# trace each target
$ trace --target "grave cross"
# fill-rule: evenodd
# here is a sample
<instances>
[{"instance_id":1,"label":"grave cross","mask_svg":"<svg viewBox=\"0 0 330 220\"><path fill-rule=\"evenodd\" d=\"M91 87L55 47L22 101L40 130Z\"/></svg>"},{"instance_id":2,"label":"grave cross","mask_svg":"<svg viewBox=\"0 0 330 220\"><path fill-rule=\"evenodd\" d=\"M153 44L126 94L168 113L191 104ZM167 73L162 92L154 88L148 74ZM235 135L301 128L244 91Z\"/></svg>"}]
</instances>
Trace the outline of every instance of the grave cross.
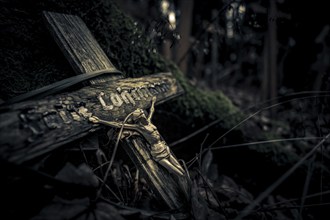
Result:
<instances>
[{"instance_id":1,"label":"grave cross","mask_svg":"<svg viewBox=\"0 0 330 220\"><path fill-rule=\"evenodd\" d=\"M18 98L17 102L0 107L0 159L18 164L22 164L52 151L67 143L87 135L93 131L100 129L101 125L91 123L91 117L95 115L107 121L123 121L126 116L137 109L145 109L150 107L153 98L157 100L157 104L184 93L182 89L171 73L160 73L138 78L124 78L109 60L83 21L77 16L48 12L44 12L44 16L51 33L64 54L77 74L81 74L73 79L67 79ZM123 147L138 168L143 174L156 193L170 208L175 209L182 207L187 193L187 183L185 177L179 177L171 174L152 157L148 144L141 136L128 136L124 142ZM57 92L74 84L75 79L89 79L89 84L77 90L58 93L40 98L40 93L48 94L49 89ZM30 99L38 95L38 99Z\"/></svg>"}]
</instances>

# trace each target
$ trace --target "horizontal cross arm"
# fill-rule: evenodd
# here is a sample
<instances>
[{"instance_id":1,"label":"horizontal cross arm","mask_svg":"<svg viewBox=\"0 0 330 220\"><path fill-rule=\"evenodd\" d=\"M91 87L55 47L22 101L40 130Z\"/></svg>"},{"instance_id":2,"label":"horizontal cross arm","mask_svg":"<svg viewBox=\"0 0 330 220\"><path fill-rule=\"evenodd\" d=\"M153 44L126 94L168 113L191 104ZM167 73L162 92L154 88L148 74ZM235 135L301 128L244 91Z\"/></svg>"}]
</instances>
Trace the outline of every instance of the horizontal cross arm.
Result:
<instances>
[{"instance_id":1,"label":"horizontal cross arm","mask_svg":"<svg viewBox=\"0 0 330 220\"><path fill-rule=\"evenodd\" d=\"M95 115L107 121L122 120L131 112L138 108L145 109L150 107L152 98L157 96L157 104L164 102L183 93L182 89L171 73L160 73L139 78L133 78L121 79L105 84L87 86L78 90L68 93L64 93L53 96L46 97L40 100L33 100L19 103L4 107L0 111L0 158L19 164L28 161L53 150L63 145L86 135L92 131L100 127L89 122L89 117Z\"/></svg>"}]
</instances>

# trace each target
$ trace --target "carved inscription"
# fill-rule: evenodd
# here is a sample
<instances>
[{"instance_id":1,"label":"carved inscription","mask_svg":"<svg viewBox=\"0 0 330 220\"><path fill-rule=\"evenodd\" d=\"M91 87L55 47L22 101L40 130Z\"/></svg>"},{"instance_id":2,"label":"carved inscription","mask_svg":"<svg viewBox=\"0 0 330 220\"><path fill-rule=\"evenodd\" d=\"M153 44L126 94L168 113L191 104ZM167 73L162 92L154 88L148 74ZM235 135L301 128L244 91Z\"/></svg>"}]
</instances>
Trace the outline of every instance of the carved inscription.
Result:
<instances>
[{"instance_id":1,"label":"carved inscription","mask_svg":"<svg viewBox=\"0 0 330 220\"><path fill-rule=\"evenodd\" d=\"M19 115L21 125L25 130L31 134L27 141L31 143L37 140L50 130L58 129L62 128L64 124L70 124L75 121L79 121L86 120L93 115L85 106L86 104L83 102L74 102L73 98L69 96L64 97L59 97L58 102L51 107L46 109L44 108L40 109L36 108L32 108L27 110L23 110Z\"/></svg>"},{"instance_id":2,"label":"carved inscription","mask_svg":"<svg viewBox=\"0 0 330 220\"><path fill-rule=\"evenodd\" d=\"M84 103L75 103L72 97L68 96L69 97L61 97L56 105L54 105L54 109L49 109L45 112L41 112L37 110L31 110L20 115L20 117L24 127L28 128L32 134L31 138L27 141L32 142L34 141L44 134L42 127L46 126L46 128L51 129L61 128L62 123L66 124L70 124L74 121L79 121L86 120L93 115L86 107ZM137 102L146 100L156 95L166 93L170 88L164 81L156 83L151 83L143 87L134 87L129 89L117 87L116 90L107 95L103 92L100 92L97 97L104 111L105 110L114 110L125 105L131 105L136 106Z\"/></svg>"},{"instance_id":3,"label":"carved inscription","mask_svg":"<svg viewBox=\"0 0 330 220\"><path fill-rule=\"evenodd\" d=\"M84 129L87 127L86 122L95 112L99 112L99 115L106 114L105 111L111 112L113 117L124 116L130 108L130 110L140 108L150 101L152 97L156 96L160 100L167 98L175 91L175 81L167 80L169 74L165 73L161 73L164 79L149 77L148 80L142 79L121 80L117 85L111 85L108 87L91 87L96 92L91 92L89 97L82 99L80 98L85 96L81 94L75 94L71 95L65 94L56 96L50 105L42 101L22 108L19 114L20 125L20 129L24 130L27 137L25 140L26 143L36 143L42 139L46 139L51 132L60 132L60 130L71 129L71 126L80 126ZM99 103L93 103L95 100Z\"/></svg>"},{"instance_id":4,"label":"carved inscription","mask_svg":"<svg viewBox=\"0 0 330 220\"><path fill-rule=\"evenodd\" d=\"M145 87L139 87L128 89L123 89L119 87L116 90L116 92L113 92L108 95L101 91L97 97L104 110L113 110L115 106L116 107L120 107L124 104L130 104L134 106L136 105L136 101L145 100L158 94L164 93L168 91L169 91L169 86L166 82L163 82L159 83L154 83L149 85Z\"/></svg>"},{"instance_id":5,"label":"carved inscription","mask_svg":"<svg viewBox=\"0 0 330 220\"><path fill-rule=\"evenodd\" d=\"M60 123L57 111L53 110L53 111L46 112L43 114L43 118L44 122L49 129L51 129L60 128L61 126L61 121Z\"/></svg>"}]
</instances>

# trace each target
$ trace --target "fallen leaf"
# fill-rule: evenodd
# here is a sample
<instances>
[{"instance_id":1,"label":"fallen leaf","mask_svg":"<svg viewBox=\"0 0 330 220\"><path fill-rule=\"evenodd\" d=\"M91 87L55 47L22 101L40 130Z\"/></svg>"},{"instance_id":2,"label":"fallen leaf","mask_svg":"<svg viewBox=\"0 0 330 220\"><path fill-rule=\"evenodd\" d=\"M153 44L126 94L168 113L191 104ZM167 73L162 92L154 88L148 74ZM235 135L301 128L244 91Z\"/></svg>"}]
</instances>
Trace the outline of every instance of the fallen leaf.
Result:
<instances>
[{"instance_id":1,"label":"fallen leaf","mask_svg":"<svg viewBox=\"0 0 330 220\"><path fill-rule=\"evenodd\" d=\"M95 188L99 186L99 182L97 178L89 166L85 164L82 164L78 167L76 167L70 163L67 163L59 172L55 177L57 179L64 181L64 182L73 183L84 186L93 187Z\"/></svg>"}]
</instances>

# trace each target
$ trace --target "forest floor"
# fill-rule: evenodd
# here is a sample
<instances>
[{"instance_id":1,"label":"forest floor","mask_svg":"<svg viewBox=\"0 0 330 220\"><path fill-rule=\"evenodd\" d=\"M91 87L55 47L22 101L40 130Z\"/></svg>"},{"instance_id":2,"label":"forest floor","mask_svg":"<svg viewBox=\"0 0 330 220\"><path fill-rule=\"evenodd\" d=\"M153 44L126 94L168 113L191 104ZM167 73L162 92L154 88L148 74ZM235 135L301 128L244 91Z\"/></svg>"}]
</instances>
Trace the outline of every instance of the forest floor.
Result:
<instances>
[{"instance_id":1,"label":"forest floor","mask_svg":"<svg viewBox=\"0 0 330 220\"><path fill-rule=\"evenodd\" d=\"M0 184L1 219L31 219L35 220L86 219L94 220L119 219L243 219L303 219L307 220L330 219L328 209L330 202L330 149L328 144L330 121L330 105L328 92L312 92L296 93L263 103L259 100L260 92L251 88L225 87L220 88L244 114L242 119L230 128L222 128L223 122L232 121L236 113L224 116L204 130L181 144L172 148L178 158L183 158L189 174L190 189L188 198L183 209L170 210L161 203L145 179L130 160L123 149L119 147L107 179L105 173L110 164L109 159L114 154L112 150L118 137L118 130L104 129L99 133L69 144L48 155L23 165L16 165L0 160L2 177ZM14 96L36 88L45 82L50 83L69 76L72 71L58 50L49 52L48 44L54 44L46 33L42 22L29 15L36 11L31 5L22 4L17 8L8 3L8 7L1 17L7 28L2 43L8 47L2 55L3 60L2 79L4 85L1 89L3 95ZM109 28L108 15L114 15L102 7L98 8L103 17L96 20L94 14L86 14L85 18L112 54L111 60L122 61L121 68L132 74L138 68L129 61L140 57L141 53L147 55L142 59L138 59L141 75L146 69L150 72L160 71L165 66L156 56L152 59L143 42L130 53L124 53L122 48L130 47L131 37L140 39L140 35L129 36L133 31L123 28L121 23L117 24L118 33ZM195 108L205 115L213 111L216 116L222 117L219 112L231 110L230 108L216 109L222 104L228 101L213 103L218 97L206 93L191 93L194 87L185 86L190 89L187 100L182 99L181 104L187 104L188 117L195 120ZM118 45L111 40L115 35L129 39ZM168 136L174 133L167 120L163 129L167 129ZM15 87L11 94L5 94L10 86ZM51 1L51 5L66 3ZM164 112L174 106L167 106ZM94 7L80 5L89 9ZM57 59L51 59L54 54Z\"/></svg>"}]
</instances>

